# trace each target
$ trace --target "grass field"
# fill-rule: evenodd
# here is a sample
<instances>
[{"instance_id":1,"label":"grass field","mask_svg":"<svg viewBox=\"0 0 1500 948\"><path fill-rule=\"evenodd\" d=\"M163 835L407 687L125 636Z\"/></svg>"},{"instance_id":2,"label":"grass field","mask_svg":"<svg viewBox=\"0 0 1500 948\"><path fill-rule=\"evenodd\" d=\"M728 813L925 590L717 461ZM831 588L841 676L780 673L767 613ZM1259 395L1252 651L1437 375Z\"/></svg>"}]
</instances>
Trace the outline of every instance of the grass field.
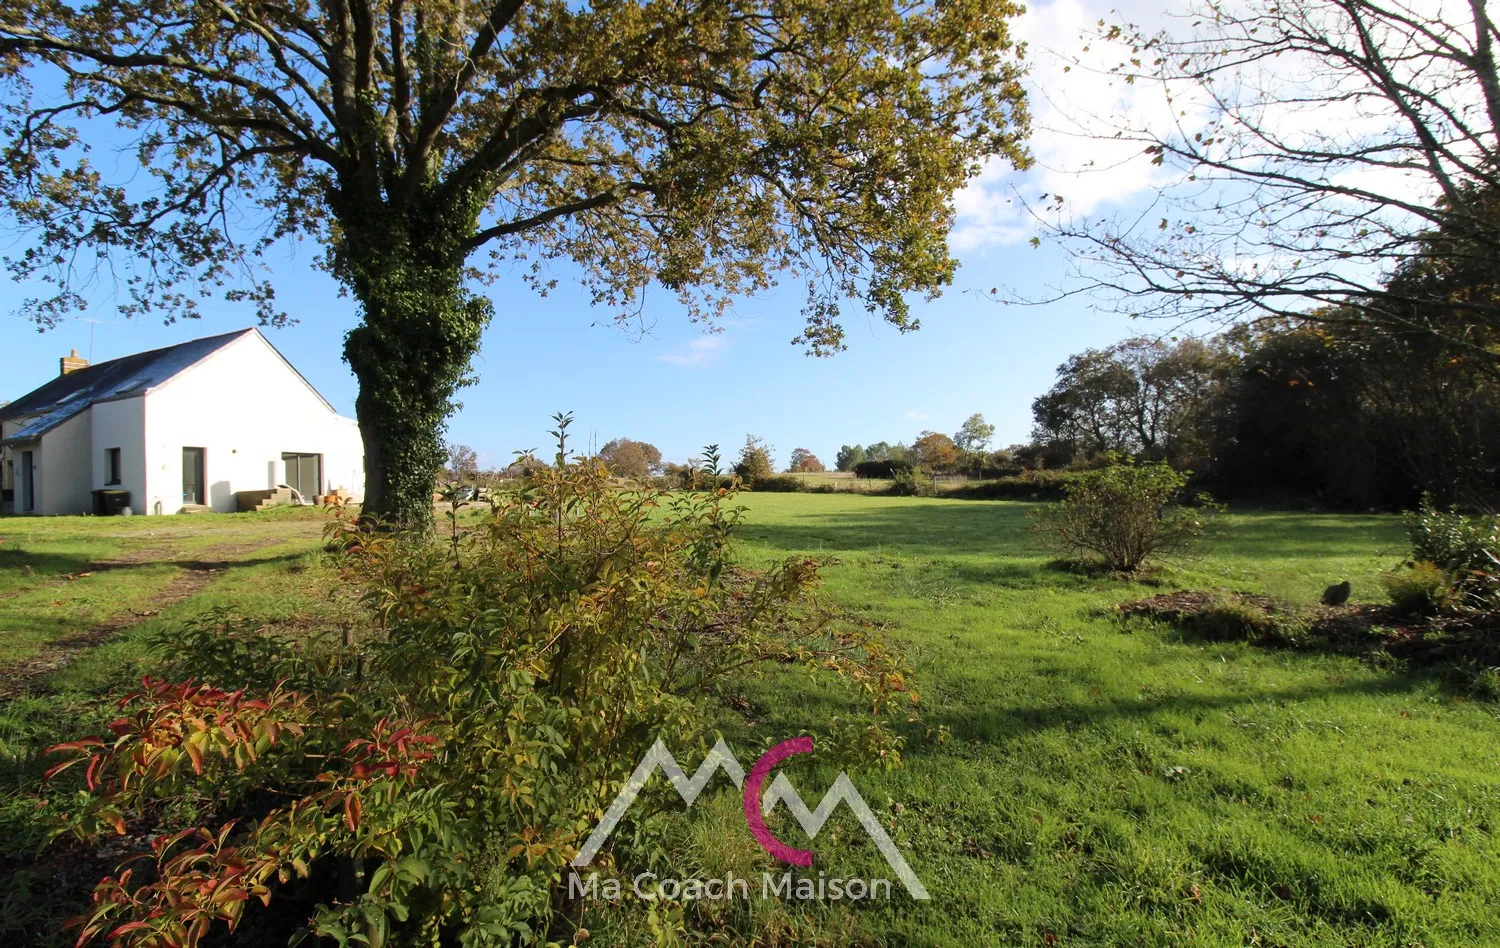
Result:
<instances>
[{"instance_id":1,"label":"grass field","mask_svg":"<svg viewBox=\"0 0 1500 948\"><path fill-rule=\"evenodd\" d=\"M1312 604L1326 584L1349 577L1356 599L1379 599L1378 572L1401 557L1404 537L1396 517L1246 512L1226 517L1229 535L1200 559L1176 564L1144 585L1055 570L1027 543L1026 504L838 495L750 494L739 549L750 564L806 553L827 558L825 595L831 604L878 623L908 652L921 696L918 719L898 723L906 742L901 769L848 768L932 895L926 904L905 898L838 905L751 901L688 906L694 925L738 944L753 930L767 943L987 945L1500 945L1500 874L1494 834L1500 825L1500 726L1495 705L1470 698L1442 675L1335 656L1196 641L1170 628L1116 619L1113 605L1174 587L1244 589ZM248 514L244 517L0 520L0 624L0 674L114 620L174 588L187 593L136 625L126 621L49 671L32 674L21 694L0 706L0 770L8 797L0 812L9 887L0 897L1 943L50 911L44 876L24 869L35 837L18 791L35 779L35 751L98 716L90 701L151 665L143 645L154 629L216 604L295 629L339 620L317 557L316 521ZM840 768L834 719L855 720L862 708L804 675L781 673L743 682L725 733L746 765L765 746L805 732L816 736L821 753L781 768L814 805ZM770 864L748 834L736 792L724 787L656 819L673 844L663 861L679 875L758 877ZM816 838L814 876L892 876L859 826L840 814ZM590 918L594 944L653 943L639 914ZM792 846L809 843L778 814L771 825ZM87 567L107 560L140 565L95 571Z\"/></svg>"},{"instance_id":2,"label":"grass field","mask_svg":"<svg viewBox=\"0 0 1500 948\"><path fill-rule=\"evenodd\" d=\"M921 722L907 724L904 768L850 772L862 794L887 822L933 898L925 904L899 897L854 908L789 910L776 901L723 910L726 924L836 944L1029 945L1500 945L1500 875L1493 832L1500 826L1500 745L1495 706L1469 701L1424 672L1373 668L1354 659L1193 641L1168 628L1119 624L1112 605L1161 590L1056 571L1026 545L1025 504L823 495L750 495L743 550L753 562L807 552L829 556L827 596L882 623L910 650L922 695ZM1326 584L1348 576L1356 598L1379 599L1376 574L1400 557L1403 535L1396 517L1254 513L1229 517L1231 536L1199 561L1178 565L1161 583L1262 591L1311 605ZM745 688L755 723L734 738L757 748L798 733L826 734L829 718L858 711L804 677L759 680ZM687 860L703 875L757 878L769 866L746 834L736 794L723 793L695 807ZM853 821L835 819L810 846L828 877L891 875ZM831 782L837 766L787 767L811 806ZM807 843L785 820L780 830L795 846Z\"/></svg>"}]
</instances>

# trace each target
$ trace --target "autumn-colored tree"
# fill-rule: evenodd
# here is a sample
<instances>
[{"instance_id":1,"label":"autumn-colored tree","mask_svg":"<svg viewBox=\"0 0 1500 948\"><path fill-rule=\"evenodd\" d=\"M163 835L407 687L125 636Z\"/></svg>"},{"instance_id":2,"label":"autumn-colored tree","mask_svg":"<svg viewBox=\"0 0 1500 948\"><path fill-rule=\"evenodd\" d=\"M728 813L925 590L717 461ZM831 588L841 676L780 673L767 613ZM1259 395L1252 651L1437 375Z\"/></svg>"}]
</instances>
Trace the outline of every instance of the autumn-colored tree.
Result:
<instances>
[{"instance_id":1,"label":"autumn-colored tree","mask_svg":"<svg viewBox=\"0 0 1500 948\"><path fill-rule=\"evenodd\" d=\"M796 448L791 453L789 461L788 473L813 473L822 472L826 470L822 462L809 450L805 448Z\"/></svg>"},{"instance_id":2,"label":"autumn-colored tree","mask_svg":"<svg viewBox=\"0 0 1500 948\"><path fill-rule=\"evenodd\" d=\"M662 454L653 444L620 437L607 443L598 451L598 457L614 474L624 477L643 478L661 469Z\"/></svg>"},{"instance_id":3,"label":"autumn-colored tree","mask_svg":"<svg viewBox=\"0 0 1500 948\"><path fill-rule=\"evenodd\" d=\"M440 434L494 309L479 284L516 267L539 290L553 284L543 264L567 259L595 302L631 319L652 282L678 294L695 317L712 319L735 296L769 287L780 273L796 273L809 289L801 342L820 355L843 348L839 305L851 299L903 330L917 328L907 301L950 284L956 266L947 245L954 193L994 155L1023 167L1027 114L1007 21L1022 9L1010 0L800 0L440 0L160 0L21 1L0 12L0 199L23 236L9 269L18 280L51 283L51 295L25 301L21 312L45 328L80 308L96 268L115 275L126 315L193 316L204 293L254 303L264 323L288 322L262 266L266 252L291 240L326 248L318 261L358 303L361 323L347 335L343 354L360 382L356 408L365 446L367 515L410 524L431 519L430 486L445 457ZM107 145L110 160L94 165L89 148Z\"/></svg>"},{"instance_id":4,"label":"autumn-colored tree","mask_svg":"<svg viewBox=\"0 0 1500 948\"><path fill-rule=\"evenodd\" d=\"M912 446L909 456L913 458L919 468L929 471L940 472L952 470L959 460L960 456L958 449L951 438L945 434L928 431L923 431Z\"/></svg>"}]
</instances>

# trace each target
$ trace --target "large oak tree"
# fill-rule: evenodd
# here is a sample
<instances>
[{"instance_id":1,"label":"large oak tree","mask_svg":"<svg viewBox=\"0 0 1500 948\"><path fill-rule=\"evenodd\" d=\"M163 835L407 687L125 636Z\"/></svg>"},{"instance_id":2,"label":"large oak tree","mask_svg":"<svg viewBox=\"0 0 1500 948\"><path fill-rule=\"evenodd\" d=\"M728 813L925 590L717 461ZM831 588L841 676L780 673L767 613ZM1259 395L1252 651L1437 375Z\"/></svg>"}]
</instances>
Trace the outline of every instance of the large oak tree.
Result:
<instances>
[{"instance_id":1,"label":"large oak tree","mask_svg":"<svg viewBox=\"0 0 1500 948\"><path fill-rule=\"evenodd\" d=\"M906 296L939 291L956 269L947 246L952 194L992 155L1023 166L1027 119L1007 22L1020 8L1004 0L360 0L30 0L0 13L0 68L4 108L0 194L29 237L9 265L16 278L48 286L23 312L45 327L83 305L87 283L101 266L116 279L126 313L189 317L211 292L253 302L266 322L285 321L260 258L281 240L307 238L326 248L319 260L358 301L362 318L343 350L360 383L357 408L367 456L366 512L403 523L428 519L432 479L444 459L440 432L493 309L481 286L486 277L515 270L545 291L549 259L571 260L596 302L629 319L652 282L679 293L697 319L711 319L732 298L792 275L809 290L802 342L817 354L842 348L839 306L851 300L903 329L914 328ZM126 160L92 161L89 145L125 146Z\"/></svg>"}]
</instances>

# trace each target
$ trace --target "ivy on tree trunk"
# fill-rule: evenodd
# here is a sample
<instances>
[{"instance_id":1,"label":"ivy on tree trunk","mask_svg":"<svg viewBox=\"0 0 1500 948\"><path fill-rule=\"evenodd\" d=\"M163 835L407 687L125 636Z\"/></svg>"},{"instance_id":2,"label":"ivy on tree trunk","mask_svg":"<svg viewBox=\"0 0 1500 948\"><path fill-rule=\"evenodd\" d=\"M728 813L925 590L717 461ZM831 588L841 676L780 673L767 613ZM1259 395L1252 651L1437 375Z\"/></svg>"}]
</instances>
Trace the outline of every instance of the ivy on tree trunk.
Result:
<instances>
[{"instance_id":1,"label":"ivy on tree trunk","mask_svg":"<svg viewBox=\"0 0 1500 948\"><path fill-rule=\"evenodd\" d=\"M360 304L364 321L346 336L344 355L360 383L356 406L365 453L365 509L369 518L397 527L421 528L432 521L432 488L446 456L441 437L457 390L467 383L470 364L492 315L491 303L463 285L464 244L478 226L475 202L434 196L423 205L423 214L400 214L379 203L353 206L339 214L341 239L336 247L335 270Z\"/></svg>"}]
</instances>

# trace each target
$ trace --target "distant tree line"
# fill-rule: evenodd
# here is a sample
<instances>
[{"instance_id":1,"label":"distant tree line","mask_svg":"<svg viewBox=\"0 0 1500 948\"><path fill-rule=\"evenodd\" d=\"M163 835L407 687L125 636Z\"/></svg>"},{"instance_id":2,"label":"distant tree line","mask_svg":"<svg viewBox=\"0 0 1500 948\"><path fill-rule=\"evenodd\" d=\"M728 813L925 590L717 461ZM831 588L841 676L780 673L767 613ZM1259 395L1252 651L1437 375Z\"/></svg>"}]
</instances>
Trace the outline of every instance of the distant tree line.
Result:
<instances>
[{"instance_id":1,"label":"distant tree line","mask_svg":"<svg viewBox=\"0 0 1500 948\"><path fill-rule=\"evenodd\" d=\"M1019 469L1008 450L990 451L989 446L995 436L995 426L987 422L982 414L974 413L952 436L928 430L921 431L911 445L881 441L867 445L845 444L839 450L835 458L836 470L855 473L858 477L889 478L906 471L947 474L966 474L977 477L996 477L1014 473Z\"/></svg>"},{"instance_id":2,"label":"distant tree line","mask_svg":"<svg viewBox=\"0 0 1500 948\"><path fill-rule=\"evenodd\" d=\"M1236 327L1210 340L1164 341L1138 338L1074 355L1058 369L1056 384L1033 402L1033 444L1014 453L1026 467L1088 467L1111 451L1172 463L1224 495L1300 495L1338 506L1412 506L1425 491L1444 504L1493 505L1500 482L1500 384L1486 360L1470 357L1424 332L1395 332L1363 322L1353 309L1325 321L1274 320Z\"/></svg>"}]
</instances>

